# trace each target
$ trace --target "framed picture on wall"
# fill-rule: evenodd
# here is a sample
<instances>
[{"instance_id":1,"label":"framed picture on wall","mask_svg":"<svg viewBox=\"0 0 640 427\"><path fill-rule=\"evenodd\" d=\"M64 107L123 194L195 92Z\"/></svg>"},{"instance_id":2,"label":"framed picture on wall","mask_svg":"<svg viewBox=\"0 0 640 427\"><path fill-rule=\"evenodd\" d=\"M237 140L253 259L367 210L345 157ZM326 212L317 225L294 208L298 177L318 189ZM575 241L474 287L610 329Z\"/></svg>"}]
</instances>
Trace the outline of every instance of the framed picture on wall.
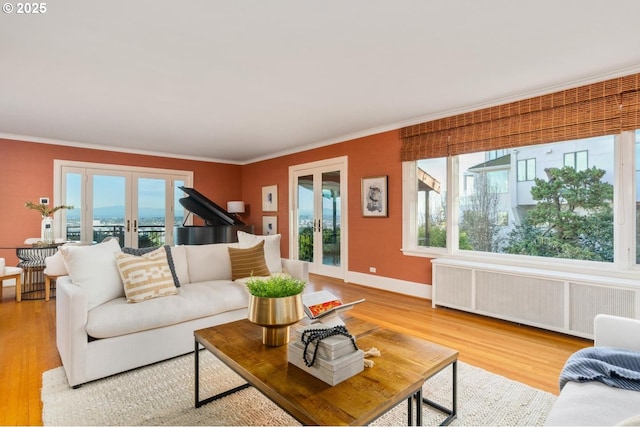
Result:
<instances>
[{"instance_id":1,"label":"framed picture on wall","mask_svg":"<svg viewBox=\"0 0 640 427\"><path fill-rule=\"evenodd\" d=\"M262 211L267 212L273 212L277 211L278 203L277 189L277 185L273 185L267 186L262 187Z\"/></svg>"},{"instance_id":2,"label":"framed picture on wall","mask_svg":"<svg viewBox=\"0 0 640 427\"><path fill-rule=\"evenodd\" d=\"M277 216L263 216L263 235L273 235L277 234Z\"/></svg>"},{"instance_id":3,"label":"framed picture on wall","mask_svg":"<svg viewBox=\"0 0 640 427\"><path fill-rule=\"evenodd\" d=\"M370 177L362 178L362 215L365 217L388 217L388 175L382 176Z\"/></svg>"}]
</instances>

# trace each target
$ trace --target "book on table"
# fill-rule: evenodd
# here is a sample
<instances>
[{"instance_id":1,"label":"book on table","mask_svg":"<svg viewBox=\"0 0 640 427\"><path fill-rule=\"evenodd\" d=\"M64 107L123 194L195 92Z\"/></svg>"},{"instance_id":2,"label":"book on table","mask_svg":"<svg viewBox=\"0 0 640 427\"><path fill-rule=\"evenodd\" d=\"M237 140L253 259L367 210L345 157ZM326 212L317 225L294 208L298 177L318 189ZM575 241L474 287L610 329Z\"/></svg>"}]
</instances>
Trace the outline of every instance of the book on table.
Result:
<instances>
[{"instance_id":1,"label":"book on table","mask_svg":"<svg viewBox=\"0 0 640 427\"><path fill-rule=\"evenodd\" d=\"M348 303L344 303L328 291L319 291L302 295L303 306L305 313L311 321L310 325L299 326L294 329L294 340L288 344L288 361L308 373L333 386L361 372L364 368L364 352L357 347L355 340L346 330L345 325L338 313L350 309L356 304L365 301L362 299ZM323 330L328 330L338 327L343 327L326 335L321 334ZM304 341L302 340L304 333L312 333Z\"/></svg>"},{"instance_id":2,"label":"book on table","mask_svg":"<svg viewBox=\"0 0 640 427\"><path fill-rule=\"evenodd\" d=\"M337 314L352 308L355 305L365 301L365 298L348 303L344 303L330 292L323 290L302 295L303 306L306 315L312 320L316 320L321 319L333 314Z\"/></svg>"}]
</instances>

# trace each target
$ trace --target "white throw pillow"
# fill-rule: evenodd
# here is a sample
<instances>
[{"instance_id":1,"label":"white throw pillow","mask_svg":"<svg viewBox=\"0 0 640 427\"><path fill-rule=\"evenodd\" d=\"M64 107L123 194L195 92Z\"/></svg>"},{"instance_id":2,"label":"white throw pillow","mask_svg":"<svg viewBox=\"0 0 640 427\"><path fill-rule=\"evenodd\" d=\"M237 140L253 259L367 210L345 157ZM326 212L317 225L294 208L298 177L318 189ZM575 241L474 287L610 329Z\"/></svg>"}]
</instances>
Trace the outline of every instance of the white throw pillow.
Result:
<instances>
[{"instance_id":1,"label":"white throw pillow","mask_svg":"<svg viewBox=\"0 0 640 427\"><path fill-rule=\"evenodd\" d=\"M89 310L99 305L116 298L124 296L124 289L116 263L114 254L122 251L116 239L112 239L105 242L89 246L64 246L60 248L66 268L72 283L84 289L87 294Z\"/></svg>"},{"instance_id":2,"label":"white throw pillow","mask_svg":"<svg viewBox=\"0 0 640 427\"><path fill-rule=\"evenodd\" d=\"M57 251L54 255L45 258L45 267L44 273L50 276L64 276L68 274L64 262L61 252Z\"/></svg>"},{"instance_id":3,"label":"white throw pillow","mask_svg":"<svg viewBox=\"0 0 640 427\"><path fill-rule=\"evenodd\" d=\"M222 280L231 280L232 274L231 267L231 263L228 251L228 247L236 247L237 243L217 243L215 244L193 245L185 245L186 250L188 269L189 283L197 283L205 281Z\"/></svg>"},{"instance_id":4,"label":"white throw pillow","mask_svg":"<svg viewBox=\"0 0 640 427\"><path fill-rule=\"evenodd\" d=\"M282 266L280 246L281 236L280 234L265 236L260 236L240 231L237 232L239 247L245 249L253 247L261 241L265 241L264 250L266 263L271 273L278 273L282 272Z\"/></svg>"}]
</instances>

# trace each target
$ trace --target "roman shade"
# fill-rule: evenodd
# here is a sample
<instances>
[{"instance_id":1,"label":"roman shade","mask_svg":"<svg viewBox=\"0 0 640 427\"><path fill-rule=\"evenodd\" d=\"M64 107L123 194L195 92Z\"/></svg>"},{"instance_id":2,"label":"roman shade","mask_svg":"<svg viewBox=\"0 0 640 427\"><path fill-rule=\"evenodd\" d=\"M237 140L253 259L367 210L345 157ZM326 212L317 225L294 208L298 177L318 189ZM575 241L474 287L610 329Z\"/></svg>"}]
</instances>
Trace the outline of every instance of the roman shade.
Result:
<instances>
[{"instance_id":1,"label":"roman shade","mask_svg":"<svg viewBox=\"0 0 640 427\"><path fill-rule=\"evenodd\" d=\"M640 127L640 74L634 74L558 92L409 126L401 129L402 146L401 151L401 160L406 161L455 155L474 152L562 141L606 135Z\"/></svg>"}]
</instances>

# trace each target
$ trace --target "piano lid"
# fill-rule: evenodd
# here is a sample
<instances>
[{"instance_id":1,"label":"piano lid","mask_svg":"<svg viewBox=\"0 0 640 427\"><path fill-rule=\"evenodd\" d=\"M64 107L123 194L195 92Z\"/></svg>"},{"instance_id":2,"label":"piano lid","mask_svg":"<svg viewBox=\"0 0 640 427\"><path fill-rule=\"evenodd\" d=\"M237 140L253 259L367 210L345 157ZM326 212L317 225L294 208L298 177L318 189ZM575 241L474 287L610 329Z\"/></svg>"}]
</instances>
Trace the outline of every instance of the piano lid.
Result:
<instances>
[{"instance_id":1,"label":"piano lid","mask_svg":"<svg viewBox=\"0 0 640 427\"><path fill-rule=\"evenodd\" d=\"M221 225L245 225L242 221L233 216L224 209L193 188L191 188L180 186L179 188L189 195L188 197L180 198L179 201L182 206L189 211L203 219L208 226Z\"/></svg>"}]
</instances>

